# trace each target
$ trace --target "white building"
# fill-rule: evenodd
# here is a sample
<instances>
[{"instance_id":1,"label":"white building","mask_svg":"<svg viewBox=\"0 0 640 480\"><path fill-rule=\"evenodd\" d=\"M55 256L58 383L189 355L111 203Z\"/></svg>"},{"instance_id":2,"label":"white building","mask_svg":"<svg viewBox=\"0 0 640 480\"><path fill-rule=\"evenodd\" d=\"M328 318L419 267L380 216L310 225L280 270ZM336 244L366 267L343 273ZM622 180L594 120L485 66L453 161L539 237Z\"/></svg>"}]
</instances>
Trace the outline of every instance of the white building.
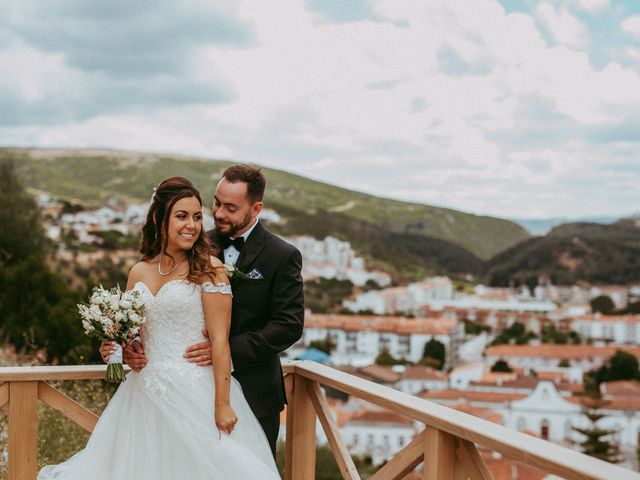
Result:
<instances>
[{"instance_id":1,"label":"white building","mask_svg":"<svg viewBox=\"0 0 640 480\"><path fill-rule=\"evenodd\" d=\"M393 387L403 392L414 395L422 391L440 390L448 388L448 375L441 371L429 367L421 366L408 366L401 373L401 377Z\"/></svg>"},{"instance_id":2,"label":"white building","mask_svg":"<svg viewBox=\"0 0 640 480\"><path fill-rule=\"evenodd\" d=\"M419 431L417 426L412 420L392 412L376 410L363 410L347 421L341 429L341 435L351 454L362 456L371 455L373 465L379 465L389 460L399 451L410 442Z\"/></svg>"},{"instance_id":3,"label":"white building","mask_svg":"<svg viewBox=\"0 0 640 480\"><path fill-rule=\"evenodd\" d=\"M464 310L477 310L501 312L520 312L543 313L552 312L558 308L556 304L548 300L537 300L533 298L522 298L509 289L493 289L480 285L476 286L476 295L455 294L452 282L446 277L435 277L422 282L414 283L404 287L397 287L363 293L352 300L343 301L344 306L352 311L357 312L369 310L377 314L415 314L425 307L435 310L450 308Z\"/></svg>"},{"instance_id":4,"label":"white building","mask_svg":"<svg viewBox=\"0 0 640 480\"><path fill-rule=\"evenodd\" d=\"M640 344L640 315L603 315L599 313L594 314L586 315L574 319L571 323L573 330L580 334L583 339L602 340L612 341L619 344Z\"/></svg>"},{"instance_id":5,"label":"white building","mask_svg":"<svg viewBox=\"0 0 640 480\"><path fill-rule=\"evenodd\" d=\"M527 394L508 392L488 392L471 390L465 391L448 390L423 393L420 397L448 406L467 405L472 408L487 408L500 415L504 426L517 430L530 433L553 442L575 448L575 442L584 438L570 427L588 427L590 423L582 412L582 404L584 397L562 395L552 381L539 381L534 390ZM640 398L637 393L632 399L621 397L604 398L610 402L600 410L605 416L598 422L598 426L606 429L610 428L619 431L612 438L628 456L635 456L635 450L638 445L638 434L640 430Z\"/></svg>"},{"instance_id":6,"label":"white building","mask_svg":"<svg viewBox=\"0 0 640 480\"><path fill-rule=\"evenodd\" d=\"M454 290L451 280L447 277L432 277L419 282L412 283L405 287L396 287L362 293L352 300L343 301L344 306L354 312L369 311L379 315L388 314L414 314L423 306L435 301L447 301L453 298Z\"/></svg>"},{"instance_id":7,"label":"white building","mask_svg":"<svg viewBox=\"0 0 640 480\"><path fill-rule=\"evenodd\" d=\"M449 374L449 381L451 388L459 390L466 390L471 382L477 382L482 378L486 369L484 362L477 362L455 367Z\"/></svg>"},{"instance_id":8,"label":"white building","mask_svg":"<svg viewBox=\"0 0 640 480\"><path fill-rule=\"evenodd\" d=\"M608 345L604 346L588 345L550 344L543 344L537 345L529 344L527 345L503 345L491 346L486 350L485 365L489 367L499 360L506 360L512 368L520 368L526 371L556 370L568 372L571 376L570 381L582 381L582 375L586 372L600 367L618 350L624 350L640 359L640 347L623 345Z\"/></svg>"},{"instance_id":9,"label":"white building","mask_svg":"<svg viewBox=\"0 0 640 480\"><path fill-rule=\"evenodd\" d=\"M594 286L589 290L590 300L602 295L607 296L612 300L616 308L619 309L626 307L629 297L629 291L628 287L619 285L608 285L604 286Z\"/></svg>"},{"instance_id":10,"label":"white building","mask_svg":"<svg viewBox=\"0 0 640 480\"><path fill-rule=\"evenodd\" d=\"M364 259L356 254L349 242L339 240L328 235L322 241L309 236L299 236L286 239L299 249L303 258L303 277L307 279L319 277L329 279L350 280L354 285L363 286L371 280L381 286L385 286L391 284L391 277L385 272L367 270Z\"/></svg>"},{"instance_id":11,"label":"white building","mask_svg":"<svg viewBox=\"0 0 640 480\"><path fill-rule=\"evenodd\" d=\"M463 325L454 320L440 318L434 319L420 319L401 317L391 317L352 315L312 314L308 312L305 318L305 327L301 341L306 347L313 341L320 341L329 337L336 346L330 357L335 365L363 366L372 364L378 354L385 350L396 358L405 358L412 362L419 362L423 356L425 344L433 338L444 344L447 363L455 359L457 348L464 334Z\"/></svg>"}]
</instances>

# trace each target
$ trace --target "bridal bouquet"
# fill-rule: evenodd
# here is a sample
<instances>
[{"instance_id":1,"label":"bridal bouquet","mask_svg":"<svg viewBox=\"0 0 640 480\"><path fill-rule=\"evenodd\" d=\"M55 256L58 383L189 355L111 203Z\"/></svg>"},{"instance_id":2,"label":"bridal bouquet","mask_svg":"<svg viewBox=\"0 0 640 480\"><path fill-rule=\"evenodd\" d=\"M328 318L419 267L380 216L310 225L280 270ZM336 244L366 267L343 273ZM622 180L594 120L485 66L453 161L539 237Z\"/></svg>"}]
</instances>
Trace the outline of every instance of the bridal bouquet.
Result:
<instances>
[{"instance_id":1,"label":"bridal bouquet","mask_svg":"<svg viewBox=\"0 0 640 480\"><path fill-rule=\"evenodd\" d=\"M124 381L122 342L127 342L139 334L141 325L145 322L144 305L139 299L140 292L134 290L122 292L119 286L107 290L103 286L94 287L87 304L78 304L78 310L82 320L82 325L86 335L105 341L114 341L117 349L109 358L107 367L106 380L111 382L118 383Z\"/></svg>"}]
</instances>

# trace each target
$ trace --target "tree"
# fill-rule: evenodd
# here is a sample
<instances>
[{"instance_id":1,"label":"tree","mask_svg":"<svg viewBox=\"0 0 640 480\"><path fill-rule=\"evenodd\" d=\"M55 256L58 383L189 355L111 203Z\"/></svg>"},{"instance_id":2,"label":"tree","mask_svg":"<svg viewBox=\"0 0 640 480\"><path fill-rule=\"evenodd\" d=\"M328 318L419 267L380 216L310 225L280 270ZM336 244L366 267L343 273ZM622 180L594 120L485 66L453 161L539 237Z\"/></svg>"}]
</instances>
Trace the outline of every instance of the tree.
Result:
<instances>
[{"instance_id":1,"label":"tree","mask_svg":"<svg viewBox=\"0 0 640 480\"><path fill-rule=\"evenodd\" d=\"M622 459L619 453L618 445L610 441L607 437L617 432L615 429L606 429L602 428L597 425L600 420L606 416L601 410L608 402L604 401L599 394L593 396L585 397L582 403L582 411L591 424L585 428L572 427L572 429L585 437L583 441L579 443L583 453L602 460L612 463L619 463Z\"/></svg>"},{"instance_id":2,"label":"tree","mask_svg":"<svg viewBox=\"0 0 640 480\"><path fill-rule=\"evenodd\" d=\"M597 378L599 383L617 380L627 380L640 379L640 373L638 360L635 356L622 350L617 350L598 371Z\"/></svg>"},{"instance_id":3,"label":"tree","mask_svg":"<svg viewBox=\"0 0 640 480\"><path fill-rule=\"evenodd\" d=\"M82 352L82 356L94 358L98 353L91 354L95 348L85 348L91 345L91 341L82 332L76 311L76 304L80 298L79 292L72 292L58 275L50 271L46 264L39 258L33 256L28 259L0 271L0 313L2 320L1 332L4 339L20 350L28 352L42 348L46 349L49 362L54 359L72 361L77 355L70 355L72 351Z\"/></svg>"},{"instance_id":4,"label":"tree","mask_svg":"<svg viewBox=\"0 0 640 480\"><path fill-rule=\"evenodd\" d=\"M562 344L566 344L568 342L567 335L561 332L556 329L555 325L551 324L542 329L542 343Z\"/></svg>"},{"instance_id":5,"label":"tree","mask_svg":"<svg viewBox=\"0 0 640 480\"><path fill-rule=\"evenodd\" d=\"M480 335L483 331L490 332L492 327L485 325L481 324L465 318L464 321L465 334L470 335Z\"/></svg>"},{"instance_id":6,"label":"tree","mask_svg":"<svg viewBox=\"0 0 640 480\"><path fill-rule=\"evenodd\" d=\"M636 302L629 303L626 308L626 313L635 314L640 314L640 301L634 301Z\"/></svg>"},{"instance_id":7,"label":"tree","mask_svg":"<svg viewBox=\"0 0 640 480\"><path fill-rule=\"evenodd\" d=\"M430 359L434 360L435 369L436 368L440 370L443 368L445 361L446 349L444 344L434 338L432 338L425 344L422 358L423 360Z\"/></svg>"},{"instance_id":8,"label":"tree","mask_svg":"<svg viewBox=\"0 0 640 480\"><path fill-rule=\"evenodd\" d=\"M383 348L381 352L377 355L374 361L378 365L402 365L408 362L404 359L397 359L391 355L387 348Z\"/></svg>"},{"instance_id":9,"label":"tree","mask_svg":"<svg viewBox=\"0 0 640 480\"><path fill-rule=\"evenodd\" d=\"M603 382L618 380L640 380L640 372L639 363L636 357L622 350L617 350L607 361L605 364L598 369L587 372L584 376L585 390L594 395L598 393L600 384Z\"/></svg>"},{"instance_id":10,"label":"tree","mask_svg":"<svg viewBox=\"0 0 640 480\"><path fill-rule=\"evenodd\" d=\"M534 333L526 330L524 325L520 322L515 322L496 336L492 343L494 345L514 343L519 344L527 344L531 339L537 337Z\"/></svg>"},{"instance_id":11,"label":"tree","mask_svg":"<svg viewBox=\"0 0 640 480\"><path fill-rule=\"evenodd\" d=\"M502 372L509 373L513 371L512 369L506 361L502 359L498 359L493 365L490 370L492 372Z\"/></svg>"},{"instance_id":12,"label":"tree","mask_svg":"<svg viewBox=\"0 0 640 480\"><path fill-rule=\"evenodd\" d=\"M336 348L336 344L331 338L328 333L323 340L315 340L310 342L309 346L330 355L332 351Z\"/></svg>"},{"instance_id":13,"label":"tree","mask_svg":"<svg viewBox=\"0 0 640 480\"><path fill-rule=\"evenodd\" d=\"M22 351L29 352L40 349L46 349L48 360L74 361L99 358L97 350L83 333L77 318L76 304L82 295L69 289L65 281L56 273L51 271L46 262L46 242L37 207L18 179L15 167L11 160L0 161L0 260L0 337Z\"/></svg>"},{"instance_id":14,"label":"tree","mask_svg":"<svg viewBox=\"0 0 640 480\"><path fill-rule=\"evenodd\" d=\"M615 305L613 301L609 296L605 295L601 295L592 299L590 303L592 312L599 312L605 314L611 314L615 309Z\"/></svg>"},{"instance_id":15,"label":"tree","mask_svg":"<svg viewBox=\"0 0 640 480\"><path fill-rule=\"evenodd\" d=\"M0 265L5 267L13 265L34 255L42 257L46 243L46 238L40 222L40 213L32 197L28 195L24 187L18 178L14 162L7 159L0 161L0 217Z\"/></svg>"},{"instance_id":16,"label":"tree","mask_svg":"<svg viewBox=\"0 0 640 480\"><path fill-rule=\"evenodd\" d=\"M581 337L580 336L577 332L572 330L572 331L569 332L569 337L572 344L574 344L578 345L582 343Z\"/></svg>"}]
</instances>

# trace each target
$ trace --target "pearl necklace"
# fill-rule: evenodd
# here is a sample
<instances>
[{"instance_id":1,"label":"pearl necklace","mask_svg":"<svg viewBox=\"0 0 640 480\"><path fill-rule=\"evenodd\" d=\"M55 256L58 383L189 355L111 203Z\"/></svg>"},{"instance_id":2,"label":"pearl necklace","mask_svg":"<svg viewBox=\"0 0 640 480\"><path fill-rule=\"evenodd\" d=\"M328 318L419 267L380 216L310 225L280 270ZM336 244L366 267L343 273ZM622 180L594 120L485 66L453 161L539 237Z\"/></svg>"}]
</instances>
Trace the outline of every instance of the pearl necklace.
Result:
<instances>
[{"instance_id":1,"label":"pearl necklace","mask_svg":"<svg viewBox=\"0 0 640 480\"><path fill-rule=\"evenodd\" d=\"M168 272L164 273L161 271L161 267L162 261L164 257L164 255L162 252L160 260L158 264L158 273L162 276L167 276L171 274L173 272L184 262L186 258L183 258L183 260L173 266Z\"/></svg>"}]
</instances>

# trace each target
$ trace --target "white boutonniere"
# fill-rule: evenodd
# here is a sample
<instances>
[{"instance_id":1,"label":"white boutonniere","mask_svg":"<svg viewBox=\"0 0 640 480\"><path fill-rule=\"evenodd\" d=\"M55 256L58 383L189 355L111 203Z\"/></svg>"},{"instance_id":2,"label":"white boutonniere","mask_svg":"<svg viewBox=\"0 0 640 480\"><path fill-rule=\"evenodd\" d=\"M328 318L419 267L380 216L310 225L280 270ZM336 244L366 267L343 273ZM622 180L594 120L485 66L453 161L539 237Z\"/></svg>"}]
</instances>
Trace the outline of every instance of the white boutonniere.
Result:
<instances>
[{"instance_id":1,"label":"white boutonniere","mask_svg":"<svg viewBox=\"0 0 640 480\"><path fill-rule=\"evenodd\" d=\"M245 273L238 269L235 265L231 264L224 264L224 268L226 272L230 279L235 280L245 280L251 278Z\"/></svg>"}]
</instances>

